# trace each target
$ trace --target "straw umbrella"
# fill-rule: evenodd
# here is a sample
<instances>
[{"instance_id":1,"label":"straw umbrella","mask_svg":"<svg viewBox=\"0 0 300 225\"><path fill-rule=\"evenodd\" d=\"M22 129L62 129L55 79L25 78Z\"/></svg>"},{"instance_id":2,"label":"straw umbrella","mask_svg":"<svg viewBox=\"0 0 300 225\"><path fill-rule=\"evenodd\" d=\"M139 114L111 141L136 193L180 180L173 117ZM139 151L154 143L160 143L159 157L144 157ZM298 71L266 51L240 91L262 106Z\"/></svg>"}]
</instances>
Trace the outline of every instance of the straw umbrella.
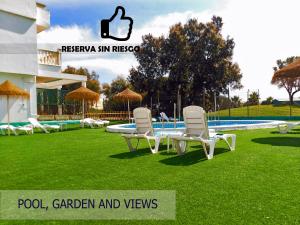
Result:
<instances>
[{"instance_id":1,"label":"straw umbrella","mask_svg":"<svg viewBox=\"0 0 300 225\"><path fill-rule=\"evenodd\" d=\"M0 95L2 96L6 96L7 100L7 112L8 118L7 116L8 127L8 129L10 125L10 117L9 102L9 98L12 97L22 97L29 98L29 93L24 90L23 90L15 85L11 82L7 80L8 81L6 81L0 85ZM10 135L10 130L9 128L8 130L8 134Z\"/></svg>"},{"instance_id":2,"label":"straw umbrella","mask_svg":"<svg viewBox=\"0 0 300 225\"><path fill-rule=\"evenodd\" d=\"M275 72L274 76L273 77L273 81L274 79L283 78L300 78L300 58L292 63Z\"/></svg>"},{"instance_id":3,"label":"straw umbrella","mask_svg":"<svg viewBox=\"0 0 300 225\"><path fill-rule=\"evenodd\" d=\"M100 95L97 93L85 87L81 87L73 91L68 93L65 97L65 99L70 100L77 100L82 101L82 114L84 120L84 107L85 101L96 102L99 100Z\"/></svg>"},{"instance_id":4,"label":"straw umbrella","mask_svg":"<svg viewBox=\"0 0 300 225\"><path fill-rule=\"evenodd\" d=\"M284 79L293 79L300 78L300 59L298 59L293 62L289 64L281 69L275 72L272 79L272 83L276 83L277 80ZM292 114L292 107L290 103L290 117Z\"/></svg>"},{"instance_id":5,"label":"straw umbrella","mask_svg":"<svg viewBox=\"0 0 300 225\"><path fill-rule=\"evenodd\" d=\"M142 95L139 94L133 91L128 88L123 91L115 95L114 97L116 100L127 101L128 108L129 124L130 122L130 101L134 102L141 101L142 101Z\"/></svg>"}]
</instances>

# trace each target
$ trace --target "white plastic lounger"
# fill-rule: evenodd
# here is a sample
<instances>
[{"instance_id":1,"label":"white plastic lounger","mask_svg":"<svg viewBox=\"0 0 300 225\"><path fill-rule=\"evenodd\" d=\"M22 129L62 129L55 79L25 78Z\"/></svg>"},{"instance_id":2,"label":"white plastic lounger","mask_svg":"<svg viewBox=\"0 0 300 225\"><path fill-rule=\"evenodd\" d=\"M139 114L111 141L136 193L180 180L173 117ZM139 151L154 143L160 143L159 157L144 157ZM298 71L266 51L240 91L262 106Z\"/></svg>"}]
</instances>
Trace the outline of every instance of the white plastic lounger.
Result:
<instances>
[{"instance_id":1,"label":"white plastic lounger","mask_svg":"<svg viewBox=\"0 0 300 225\"><path fill-rule=\"evenodd\" d=\"M101 122L105 125L111 124L110 123L110 121L106 120L99 119L95 121L100 122Z\"/></svg>"},{"instance_id":2,"label":"white plastic lounger","mask_svg":"<svg viewBox=\"0 0 300 225\"><path fill-rule=\"evenodd\" d=\"M285 122L287 123L280 124L278 125L278 129L281 134L285 134L289 132L293 129L298 126L300 126L300 122Z\"/></svg>"},{"instance_id":3,"label":"white plastic lounger","mask_svg":"<svg viewBox=\"0 0 300 225\"><path fill-rule=\"evenodd\" d=\"M175 121L177 121L179 120L172 117L168 117L165 112L161 112L160 114L161 118L161 120L167 121L168 122L177 120Z\"/></svg>"},{"instance_id":4,"label":"white plastic lounger","mask_svg":"<svg viewBox=\"0 0 300 225\"><path fill-rule=\"evenodd\" d=\"M140 107L134 110L133 113L136 126L136 132L131 134L122 134L122 137L124 137L128 145L130 151L136 151L139 143L140 138L141 139L146 139L149 145L151 152L154 154L158 152L161 139L166 138L165 136L161 136L159 135L155 136L154 131L152 125L152 119L151 112L149 109ZM137 139L138 141L136 148L133 148L131 141L133 139ZM154 141L154 147L152 147L151 141Z\"/></svg>"},{"instance_id":5,"label":"white plastic lounger","mask_svg":"<svg viewBox=\"0 0 300 225\"><path fill-rule=\"evenodd\" d=\"M87 127L94 128L95 126L98 127L102 127L106 124L108 123L106 122L107 123L103 122L105 121L95 120L91 118L86 118L80 121L82 127L89 126Z\"/></svg>"},{"instance_id":6,"label":"white plastic lounger","mask_svg":"<svg viewBox=\"0 0 300 225\"><path fill-rule=\"evenodd\" d=\"M236 136L235 134L216 134L215 132L208 129L205 112L201 107L197 106L188 106L183 109L183 113L186 130L183 136L175 136L170 138L175 141L174 142L177 153L180 155L185 153L187 147L186 142L191 141L195 141L201 143L204 149L205 154L209 160L213 158L215 146L218 141L221 140L225 141L231 151L235 150ZM229 139L232 139L230 144Z\"/></svg>"},{"instance_id":7,"label":"white plastic lounger","mask_svg":"<svg viewBox=\"0 0 300 225\"><path fill-rule=\"evenodd\" d=\"M170 120L168 116L167 117L166 113L162 112L160 114L162 122L163 121L169 122Z\"/></svg>"},{"instance_id":8,"label":"white plastic lounger","mask_svg":"<svg viewBox=\"0 0 300 225\"><path fill-rule=\"evenodd\" d=\"M61 131L62 127L58 125L54 125L42 124L38 122L35 118L29 118L28 121L32 124L34 128L36 128L40 129L46 133L49 133L48 129L55 130L59 131L60 129Z\"/></svg>"},{"instance_id":9,"label":"white plastic lounger","mask_svg":"<svg viewBox=\"0 0 300 225\"><path fill-rule=\"evenodd\" d=\"M20 126L16 127L12 125L1 125L0 128L2 134L5 135L5 131L11 131L14 135L18 135L18 132L16 131L21 131L26 133L27 134L33 134L33 127L28 125L26 126Z\"/></svg>"}]
</instances>

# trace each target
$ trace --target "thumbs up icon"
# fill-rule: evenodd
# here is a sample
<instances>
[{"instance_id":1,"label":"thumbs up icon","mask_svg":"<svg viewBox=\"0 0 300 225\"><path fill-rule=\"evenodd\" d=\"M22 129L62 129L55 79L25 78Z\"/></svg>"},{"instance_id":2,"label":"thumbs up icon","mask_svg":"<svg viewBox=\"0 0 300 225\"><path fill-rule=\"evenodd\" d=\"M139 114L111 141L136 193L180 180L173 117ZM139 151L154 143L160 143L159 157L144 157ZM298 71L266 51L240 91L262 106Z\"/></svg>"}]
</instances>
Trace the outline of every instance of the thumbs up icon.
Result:
<instances>
[{"instance_id":1,"label":"thumbs up icon","mask_svg":"<svg viewBox=\"0 0 300 225\"><path fill-rule=\"evenodd\" d=\"M104 38L108 38L113 39L119 41L125 41L129 39L132 31L133 19L130 17L126 17L125 14L125 10L122 6L118 6L117 8L116 6L115 12L111 18L109 19L105 19L101 21L101 37ZM114 23L118 24L118 28L123 30L123 32L125 28L125 33L123 34L119 34L115 36L111 34L110 27L112 27L112 24L116 24Z\"/></svg>"}]
</instances>

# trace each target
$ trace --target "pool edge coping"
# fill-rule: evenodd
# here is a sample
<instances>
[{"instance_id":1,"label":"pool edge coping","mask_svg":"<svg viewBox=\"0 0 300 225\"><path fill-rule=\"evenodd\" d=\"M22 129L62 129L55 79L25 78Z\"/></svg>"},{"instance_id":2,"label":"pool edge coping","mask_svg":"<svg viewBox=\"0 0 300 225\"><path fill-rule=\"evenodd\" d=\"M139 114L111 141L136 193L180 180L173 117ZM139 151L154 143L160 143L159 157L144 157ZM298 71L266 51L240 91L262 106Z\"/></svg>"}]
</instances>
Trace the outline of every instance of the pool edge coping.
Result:
<instances>
[{"instance_id":1,"label":"pool edge coping","mask_svg":"<svg viewBox=\"0 0 300 225\"><path fill-rule=\"evenodd\" d=\"M210 126L209 125L209 129L215 129L216 131L237 130L241 130L260 129L273 128L279 125L279 124L283 124L287 122L283 121L275 120L264 120L264 123L256 124L252 124L232 125ZM129 128L121 127L128 124L118 124L116 125L111 125L106 128L106 131L112 133L133 133L135 132L135 128ZM154 128L155 131L170 131L175 129L178 131L185 131L185 128ZM246 120L219 120L222 121L248 121ZM270 121L266 123L265 121Z\"/></svg>"}]
</instances>

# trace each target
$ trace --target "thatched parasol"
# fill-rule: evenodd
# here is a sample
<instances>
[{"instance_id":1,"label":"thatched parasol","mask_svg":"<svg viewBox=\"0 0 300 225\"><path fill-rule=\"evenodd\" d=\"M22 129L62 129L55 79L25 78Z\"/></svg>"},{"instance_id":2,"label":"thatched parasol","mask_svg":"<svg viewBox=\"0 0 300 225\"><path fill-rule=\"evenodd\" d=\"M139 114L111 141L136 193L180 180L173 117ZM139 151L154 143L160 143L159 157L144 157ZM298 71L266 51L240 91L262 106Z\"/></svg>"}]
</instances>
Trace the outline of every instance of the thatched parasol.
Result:
<instances>
[{"instance_id":1,"label":"thatched parasol","mask_svg":"<svg viewBox=\"0 0 300 225\"><path fill-rule=\"evenodd\" d=\"M70 100L77 100L82 101L82 114L84 120L84 105L85 101L93 102L97 102L99 99L100 95L97 93L85 87L81 87L73 91L68 93L65 97L65 99Z\"/></svg>"},{"instance_id":2,"label":"thatched parasol","mask_svg":"<svg viewBox=\"0 0 300 225\"><path fill-rule=\"evenodd\" d=\"M7 80L8 81L6 81L0 85L0 95L2 96L6 96L7 98L7 112L8 116L7 120L8 124L8 133L10 136L10 128L9 130L10 122L10 117L9 102L9 98L12 97L22 97L29 98L29 93L24 90L23 90L15 85L11 82Z\"/></svg>"},{"instance_id":3,"label":"thatched parasol","mask_svg":"<svg viewBox=\"0 0 300 225\"><path fill-rule=\"evenodd\" d=\"M283 77L281 78L300 78L300 59L299 59L295 61L294 62L289 64L281 69L275 72L274 77L273 75L273 80Z\"/></svg>"},{"instance_id":4,"label":"thatched parasol","mask_svg":"<svg viewBox=\"0 0 300 225\"><path fill-rule=\"evenodd\" d=\"M136 102L138 101L142 101L142 95L139 94L133 91L128 88L123 91L115 95L114 98L115 99L123 101L127 101L128 106L128 110L129 122L130 124L130 101Z\"/></svg>"},{"instance_id":5,"label":"thatched parasol","mask_svg":"<svg viewBox=\"0 0 300 225\"><path fill-rule=\"evenodd\" d=\"M300 78L300 59L298 59L293 62L289 64L281 69L275 72L272 78L271 84L275 84L282 79L291 80L295 79ZM292 114L292 106L290 101L290 117Z\"/></svg>"}]
</instances>

